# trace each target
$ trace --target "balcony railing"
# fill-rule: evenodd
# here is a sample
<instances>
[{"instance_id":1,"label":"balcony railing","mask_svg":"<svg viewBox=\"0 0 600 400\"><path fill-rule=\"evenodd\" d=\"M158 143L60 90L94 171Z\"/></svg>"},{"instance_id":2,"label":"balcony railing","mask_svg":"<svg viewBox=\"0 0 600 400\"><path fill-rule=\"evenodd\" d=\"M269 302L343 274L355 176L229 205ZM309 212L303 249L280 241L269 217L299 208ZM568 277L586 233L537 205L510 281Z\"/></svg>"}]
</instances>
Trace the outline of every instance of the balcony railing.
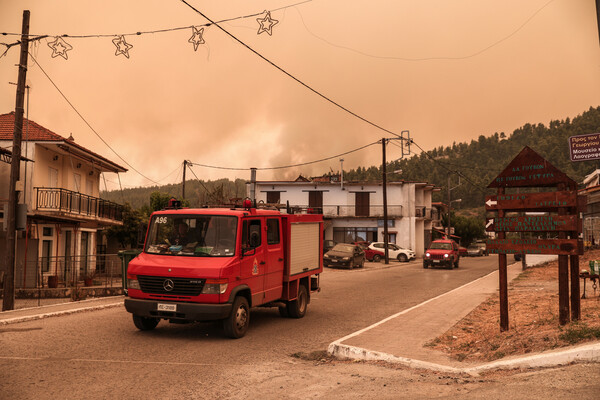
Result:
<instances>
[{"instance_id":1,"label":"balcony railing","mask_svg":"<svg viewBox=\"0 0 600 400\"><path fill-rule=\"evenodd\" d=\"M105 200L80 193L60 188L44 188L36 187L36 209L46 211L54 211L96 218L101 218L122 221L123 219L122 213L123 209L122 205Z\"/></svg>"},{"instance_id":2,"label":"balcony railing","mask_svg":"<svg viewBox=\"0 0 600 400\"><path fill-rule=\"evenodd\" d=\"M326 217L332 218L337 217L343 218L344 217L383 217L383 205L373 205L367 208L360 208L353 205L325 205L322 207L310 207L306 205L295 205L290 207L291 209L306 210L305 213L322 213ZM392 218L403 217L402 209L402 205L388 205L387 210L388 217Z\"/></svg>"}]
</instances>

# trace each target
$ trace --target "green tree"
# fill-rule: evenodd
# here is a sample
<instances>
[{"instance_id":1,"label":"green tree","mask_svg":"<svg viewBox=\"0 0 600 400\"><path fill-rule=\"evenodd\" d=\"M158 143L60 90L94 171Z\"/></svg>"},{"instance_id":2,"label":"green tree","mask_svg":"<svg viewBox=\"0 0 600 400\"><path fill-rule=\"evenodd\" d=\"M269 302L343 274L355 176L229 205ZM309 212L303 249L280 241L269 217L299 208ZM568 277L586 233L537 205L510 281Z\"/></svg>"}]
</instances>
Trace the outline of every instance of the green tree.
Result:
<instances>
[{"instance_id":1,"label":"green tree","mask_svg":"<svg viewBox=\"0 0 600 400\"><path fill-rule=\"evenodd\" d=\"M121 246L124 248L130 247L135 248L138 244L138 236L141 229L147 225L147 217L140 210L134 210L128 202L126 202L123 207L123 225L110 227L107 231L107 236L116 238Z\"/></svg>"}]
</instances>

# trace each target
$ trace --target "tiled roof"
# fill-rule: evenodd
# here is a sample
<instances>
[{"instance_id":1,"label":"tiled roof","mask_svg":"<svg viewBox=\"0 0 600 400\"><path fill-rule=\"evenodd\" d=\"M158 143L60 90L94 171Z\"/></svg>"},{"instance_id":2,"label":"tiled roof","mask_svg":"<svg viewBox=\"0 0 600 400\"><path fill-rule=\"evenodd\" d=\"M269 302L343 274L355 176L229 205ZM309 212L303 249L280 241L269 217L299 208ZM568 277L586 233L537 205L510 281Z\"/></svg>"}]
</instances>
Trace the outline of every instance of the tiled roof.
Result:
<instances>
[{"instance_id":1,"label":"tiled roof","mask_svg":"<svg viewBox=\"0 0 600 400\"><path fill-rule=\"evenodd\" d=\"M92 156L103 161L114 169L121 170L122 173L128 170L98 154L91 151L76 143L70 138L65 138L55 133L31 120L23 119L23 140L25 140L25 133L27 125L27 141L63 142ZM15 113L11 111L10 113L0 115L0 140L13 140Z\"/></svg>"},{"instance_id":2,"label":"tiled roof","mask_svg":"<svg viewBox=\"0 0 600 400\"><path fill-rule=\"evenodd\" d=\"M29 120L27 136L27 141L65 141L66 139L59 135L38 124L33 121ZM11 140L13 139L15 112L10 112L12 113L0 115L0 140ZM25 136L25 127L27 123L27 119L23 117L23 134ZM23 140L26 138L23 136Z\"/></svg>"}]
</instances>

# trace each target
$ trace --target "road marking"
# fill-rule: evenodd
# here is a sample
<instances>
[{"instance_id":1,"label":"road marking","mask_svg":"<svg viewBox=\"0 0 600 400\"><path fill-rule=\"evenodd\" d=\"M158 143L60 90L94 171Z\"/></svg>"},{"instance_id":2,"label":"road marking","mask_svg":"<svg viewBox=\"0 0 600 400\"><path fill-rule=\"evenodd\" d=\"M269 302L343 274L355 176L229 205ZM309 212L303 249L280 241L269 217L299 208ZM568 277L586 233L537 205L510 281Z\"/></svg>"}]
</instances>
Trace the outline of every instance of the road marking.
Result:
<instances>
[{"instance_id":1,"label":"road marking","mask_svg":"<svg viewBox=\"0 0 600 400\"><path fill-rule=\"evenodd\" d=\"M66 362L106 363L129 364L162 365L181 366L223 366L228 365L249 366L255 364L233 364L229 363L225 364L211 363L176 362L162 361L123 360L101 359L64 358L51 356L49 357L6 357L0 356L0 360L29 361Z\"/></svg>"}]
</instances>

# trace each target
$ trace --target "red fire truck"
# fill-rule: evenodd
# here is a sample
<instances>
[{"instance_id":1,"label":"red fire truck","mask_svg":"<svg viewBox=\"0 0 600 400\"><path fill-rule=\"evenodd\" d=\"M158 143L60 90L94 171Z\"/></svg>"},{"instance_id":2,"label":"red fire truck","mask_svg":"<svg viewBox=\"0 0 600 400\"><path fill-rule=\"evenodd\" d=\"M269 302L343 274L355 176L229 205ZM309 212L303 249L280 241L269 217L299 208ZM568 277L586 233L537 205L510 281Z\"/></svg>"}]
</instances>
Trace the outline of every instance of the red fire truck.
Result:
<instances>
[{"instance_id":1,"label":"red fire truck","mask_svg":"<svg viewBox=\"0 0 600 400\"><path fill-rule=\"evenodd\" d=\"M127 274L127 296L124 308L133 315L134 325L141 330L153 330L162 318L173 323L222 320L225 334L233 338L241 338L246 334L250 319L250 308L258 306L278 307L282 316L301 318L305 315L312 292L320 290L320 274L323 270L322 261L323 223L322 214L287 214L274 210L252 208L248 199L242 208L231 209L221 208L188 209L184 208L167 209L153 213L150 219L143 252L129 262Z\"/></svg>"}]
</instances>

